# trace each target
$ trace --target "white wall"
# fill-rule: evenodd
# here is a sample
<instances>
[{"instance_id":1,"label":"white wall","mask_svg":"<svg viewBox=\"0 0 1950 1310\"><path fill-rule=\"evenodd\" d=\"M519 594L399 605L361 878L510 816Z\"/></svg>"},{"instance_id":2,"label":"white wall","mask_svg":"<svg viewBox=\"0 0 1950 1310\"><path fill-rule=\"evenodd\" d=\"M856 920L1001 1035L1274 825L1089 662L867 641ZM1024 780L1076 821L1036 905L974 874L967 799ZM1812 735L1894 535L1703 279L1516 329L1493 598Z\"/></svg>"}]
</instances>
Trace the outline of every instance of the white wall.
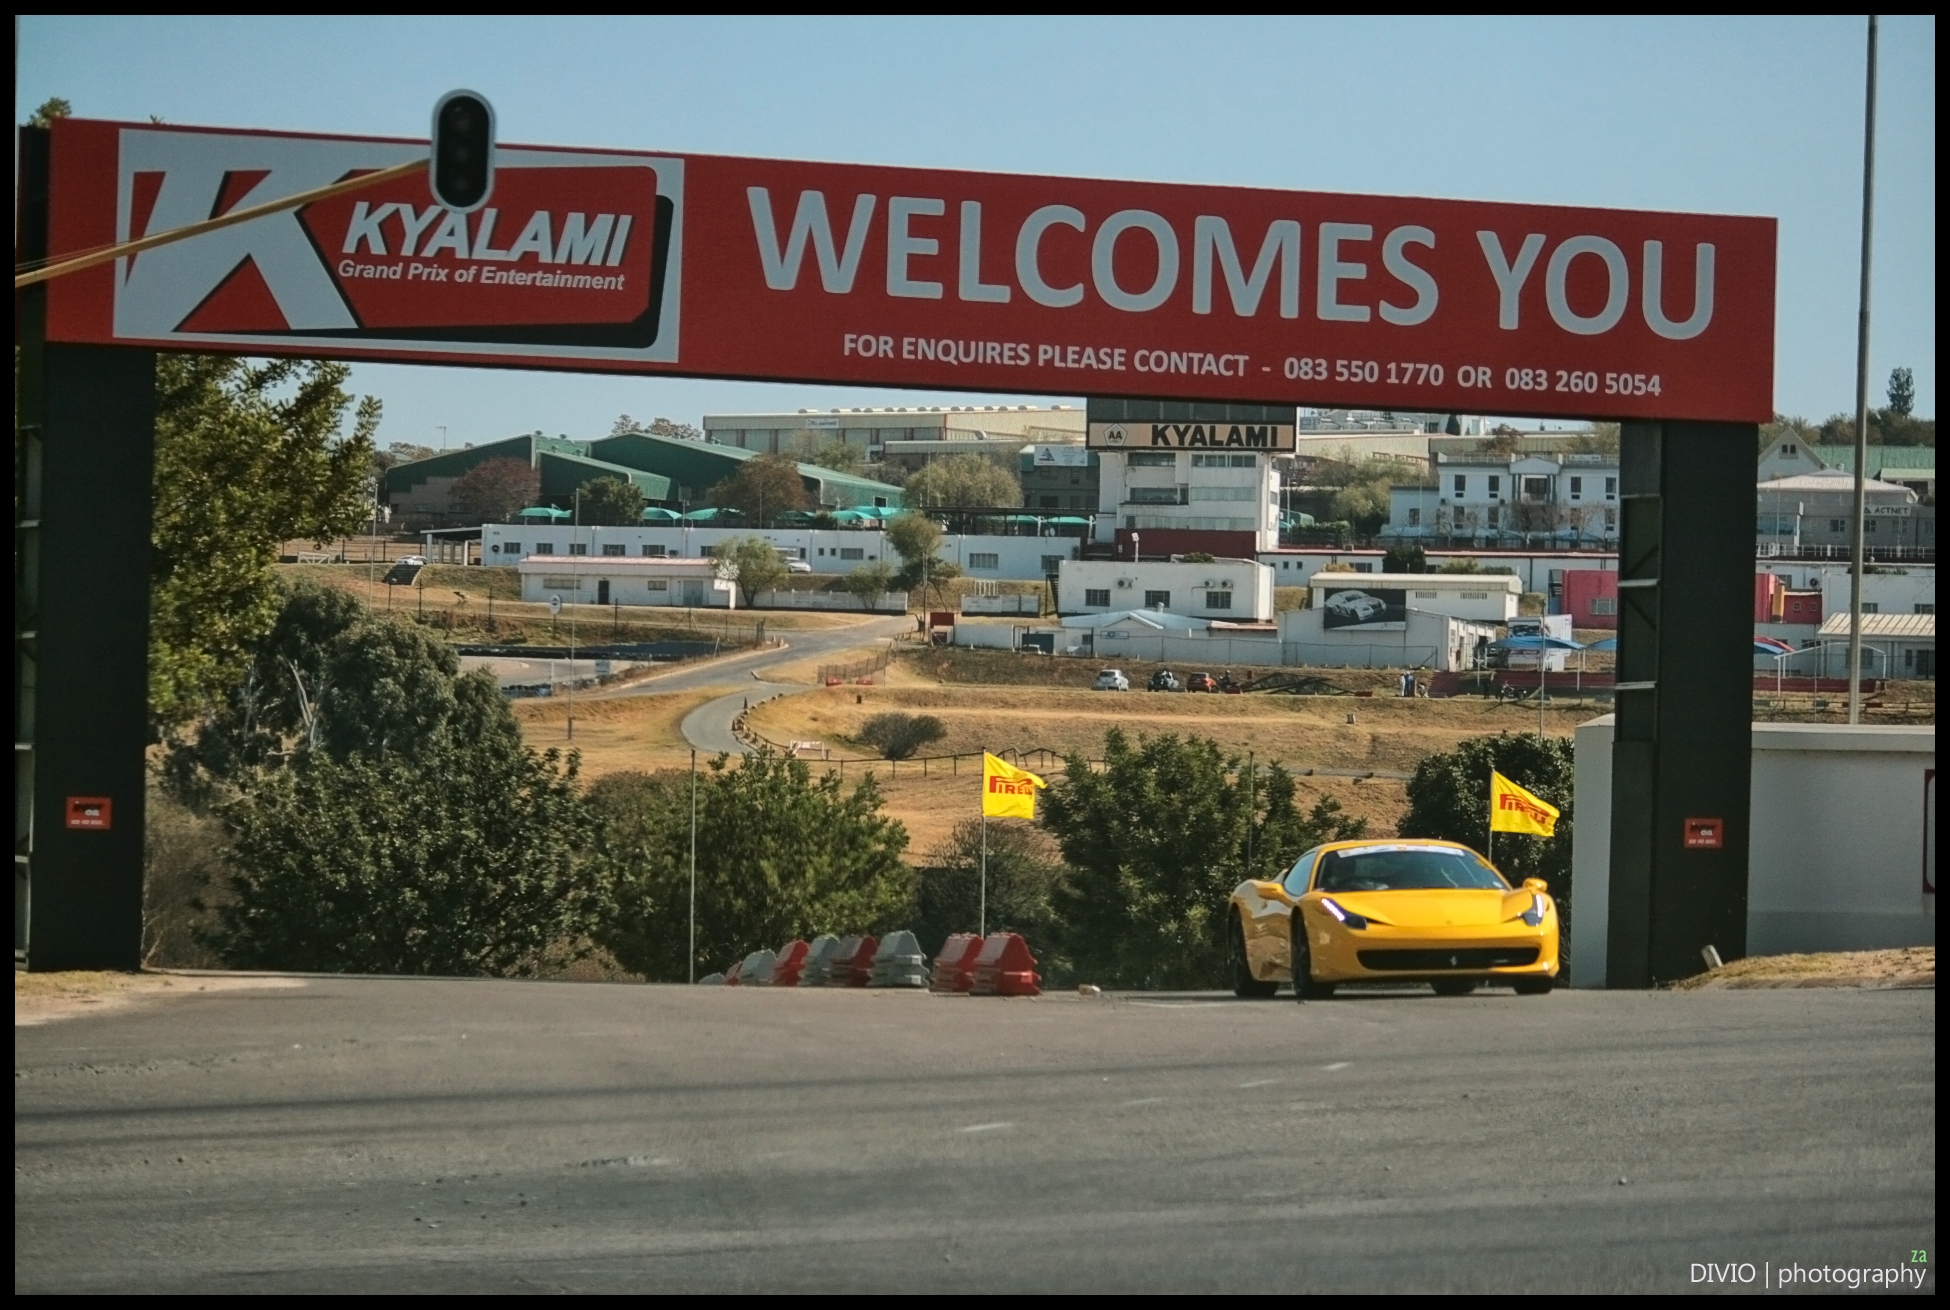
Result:
<instances>
[{"instance_id":1,"label":"white wall","mask_svg":"<svg viewBox=\"0 0 1950 1310\"><path fill-rule=\"evenodd\" d=\"M1454 558L1473 558L1484 568L1511 568L1523 591L1548 593L1551 571L1578 570L1617 571L1616 554L1600 552L1537 551L1533 552L1455 549L1426 552L1429 566L1434 569ZM1362 571L1381 573L1384 555L1382 550L1293 549L1261 552L1257 558L1275 569L1275 585L1280 587L1305 586L1314 573L1330 567L1335 571Z\"/></svg>"},{"instance_id":2,"label":"white wall","mask_svg":"<svg viewBox=\"0 0 1950 1310\"><path fill-rule=\"evenodd\" d=\"M1146 592L1168 592L1171 600L1163 607L1170 613L1235 622L1266 622L1273 617L1273 571L1251 560L1218 560L1208 563L1175 563L1168 561L1078 561L1064 561L1058 570L1057 609L1063 614L1084 614L1148 608ZM1231 608L1215 608L1206 604L1209 591L1231 596ZM1087 604L1087 592L1098 589L1108 593L1107 604Z\"/></svg>"},{"instance_id":3,"label":"white wall","mask_svg":"<svg viewBox=\"0 0 1950 1310\"><path fill-rule=\"evenodd\" d=\"M1851 950L1934 944L1934 894L1923 891L1926 823L1933 828L1934 807L1925 803L1925 779L1935 768L1934 727L1754 724L1747 932L1749 954ZM1608 908L1612 716L1603 716L1578 728L1573 869L1572 986L1603 986Z\"/></svg>"},{"instance_id":4,"label":"white wall","mask_svg":"<svg viewBox=\"0 0 1950 1310\"><path fill-rule=\"evenodd\" d=\"M1316 609L1330 593L1341 590L1374 587L1403 589L1409 608L1487 623L1505 623L1517 615L1521 585L1517 579L1498 575L1340 573L1324 570L1313 574L1311 603Z\"/></svg>"},{"instance_id":5,"label":"white wall","mask_svg":"<svg viewBox=\"0 0 1950 1310\"><path fill-rule=\"evenodd\" d=\"M1286 612L1280 616L1280 632L1285 664L1333 667L1416 668L1450 671L1468 667L1478 637L1493 642L1501 635L1496 626L1411 608L1401 630L1389 631L1358 628L1325 629L1323 612L1317 608Z\"/></svg>"},{"instance_id":6,"label":"white wall","mask_svg":"<svg viewBox=\"0 0 1950 1310\"><path fill-rule=\"evenodd\" d=\"M486 564L512 564L535 551L538 543L550 544L555 554L566 554L571 544L587 545L589 558L602 557L604 546L621 546L626 557L640 557L645 546L660 547L663 554L691 556L733 537L755 536L812 565L816 573L842 575L868 563L883 562L898 568L899 558L878 529L782 529L760 530L672 525L629 527L574 527L557 525L484 524L481 556ZM939 557L957 564L970 577L1042 581L1058 559L1074 558L1082 542L1077 538L950 534L944 537Z\"/></svg>"},{"instance_id":7,"label":"white wall","mask_svg":"<svg viewBox=\"0 0 1950 1310\"><path fill-rule=\"evenodd\" d=\"M543 603L558 594L566 604L616 604L628 606L721 607L734 609L739 601L736 584L716 577L710 565L692 562L659 567L634 560L624 567L604 570L602 558L551 559L546 563L535 563L520 568L523 601ZM603 595L600 583L609 582L608 595Z\"/></svg>"}]
</instances>

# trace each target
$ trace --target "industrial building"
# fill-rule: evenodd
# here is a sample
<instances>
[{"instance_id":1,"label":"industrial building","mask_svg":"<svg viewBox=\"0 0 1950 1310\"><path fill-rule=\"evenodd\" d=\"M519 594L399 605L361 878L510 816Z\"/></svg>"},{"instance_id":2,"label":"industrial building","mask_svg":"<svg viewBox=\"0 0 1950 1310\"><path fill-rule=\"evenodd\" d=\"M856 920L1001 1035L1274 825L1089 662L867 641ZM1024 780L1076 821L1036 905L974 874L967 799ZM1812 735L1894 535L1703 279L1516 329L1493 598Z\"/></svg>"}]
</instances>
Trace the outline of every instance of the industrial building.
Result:
<instances>
[{"instance_id":1,"label":"industrial building","mask_svg":"<svg viewBox=\"0 0 1950 1310\"><path fill-rule=\"evenodd\" d=\"M1063 560L1057 571L1057 608L1060 614L1097 614L1134 610L1162 611L1177 615L1242 622L1266 622L1274 616L1273 570L1250 559L1216 559L1205 562L1158 560Z\"/></svg>"},{"instance_id":2,"label":"industrial building","mask_svg":"<svg viewBox=\"0 0 1950 1310\"><path fill-rule=\"evenodd\" d=\"M719 576L717 561L706 558L604 557L537 555L522 559L518 565L523 600L543 604L558 596L564 604L671 606L695 608L736 608L739 600L736 583Z\"/></svg>"},{"instance_id":3,"label":"industrial building","mask_svg":"<svg viewBox=\"0 0 1950 1310\"><path fill-rule=\"evenodd\" d=\"M477 526L452 499L453 482L474 468L493 459L512 459L527 463L541 475L537 505L570 510L578 487L599 477L616 477L634 483L651 505L682 512L705 504L713 487L734 475L741 463L755 457L756 451L646 433L631 433L587 441L547 438L534 434L452 451L397 465L383 475L379 489L380 503L392 507L395 519L408 527ZM900 507L901 489L879 481L802 462L797 466L809 505L826 512L856 507Z\"/></svg>"},{"instance_id":4,"label":"industrial building","mask_svg":"<svg viewBox=\"0 0 1950 1310\"><path fill-rule=\"evenodd\" d=\"M856 449L864 462L905 462L966 449L1011 457L1025 445L1082 443L1085 412L1070 406L1059 405L1046 408L1029 406L951 406L863 408L825 410L803 409L789 413L704 415L703 425L708 441L754 453L807 453L837 441Z\"/></svg>"}]
</instances>

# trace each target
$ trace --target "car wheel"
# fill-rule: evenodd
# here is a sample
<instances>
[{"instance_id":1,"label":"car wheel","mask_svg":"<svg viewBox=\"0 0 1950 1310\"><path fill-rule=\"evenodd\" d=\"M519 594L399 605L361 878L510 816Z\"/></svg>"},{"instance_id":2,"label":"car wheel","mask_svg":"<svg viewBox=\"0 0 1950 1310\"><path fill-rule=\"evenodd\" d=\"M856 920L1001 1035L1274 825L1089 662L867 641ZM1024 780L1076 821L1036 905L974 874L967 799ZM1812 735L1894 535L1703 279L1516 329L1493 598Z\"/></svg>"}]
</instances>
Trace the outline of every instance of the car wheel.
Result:
<instances>
[{"instance_id":1,"label":"car wheel","mask_svg":"<svg viewBox=\"0 0 1950 1310\"><path fill-rule=\"evenodd\" d=\"M1230 962L1233 989L1236 996L1242 999L1266 999L1276 994L1278 983L1258 980L1251 971L1241 920L1236 914L1232 920Z\"/></svg>"},{"instance_id":2,"label":"car wheel","mask_svg":"<svg viewBox=\"0 0 1950 1310\"><path fill-rule=\"evenodd\" d=\"M1550 994L1554 988L1554 978L1548 976L1519 978L1513 981L1513 987L1516 994L1522 996L1537 996Z\"/></svg>"},{"instance_id":3,"label":"car wheel","mask_svg":"<svg viewBox=\"0 0 1950 1310\"><path fill-rule=\"evenodd\" d=\"M1437 996L1452 997L1466 996L1475 991L1479 980L1467 978L1444 978L1431 983Z\"/></svg>"},{"instance_id":4,"label":"car wheel","mask_svg":"<svg viewBox=\"0 0 1950 1310\"><path fill-rule=\"evenodd\" d=\"M1312 976L1310 947L1301 914L1296 910L1291 921L1291 954L1294 991L1296 1000L1303 1001L1332 997L1336 984L1316 981Z\"/></svg>"}]
</instances>

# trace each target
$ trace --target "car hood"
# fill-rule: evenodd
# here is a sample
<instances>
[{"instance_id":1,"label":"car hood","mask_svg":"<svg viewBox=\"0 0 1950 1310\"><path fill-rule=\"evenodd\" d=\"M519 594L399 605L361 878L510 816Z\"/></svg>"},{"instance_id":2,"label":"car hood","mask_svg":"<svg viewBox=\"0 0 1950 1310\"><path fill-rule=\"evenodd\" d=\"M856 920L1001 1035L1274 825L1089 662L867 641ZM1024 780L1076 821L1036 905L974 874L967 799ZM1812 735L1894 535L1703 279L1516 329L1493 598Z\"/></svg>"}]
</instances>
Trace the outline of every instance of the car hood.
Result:
<instances>
[{"instance_id":1,"label":"car hood","mask_svg":"<svg viewBox=\"0 0 1950 1310\"><path fill-rule=\"evenodd\" d=\"M1431 890L1328 893L1343 909L1397 927L1489 926L1515 919L1531 906L1530 891L1475 890Z\"/></svg>"}]
</instances>

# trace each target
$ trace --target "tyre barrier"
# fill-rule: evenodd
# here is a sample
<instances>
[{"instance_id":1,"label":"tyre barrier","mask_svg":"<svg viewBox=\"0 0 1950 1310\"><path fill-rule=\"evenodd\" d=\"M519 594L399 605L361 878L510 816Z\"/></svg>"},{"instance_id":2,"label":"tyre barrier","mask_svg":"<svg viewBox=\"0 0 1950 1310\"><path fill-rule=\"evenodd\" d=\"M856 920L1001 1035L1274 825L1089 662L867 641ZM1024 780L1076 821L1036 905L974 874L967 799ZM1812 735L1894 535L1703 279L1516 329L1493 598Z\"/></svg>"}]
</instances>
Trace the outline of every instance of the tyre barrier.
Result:
<instances>
[{"instance_id":1,"label":"tyre barrier","mask_svg":"<svg viewBox=\"0 0 1950 1310\"><path fill-rule=\"evenodd\" d=\"M927 961L913 932L901 929L889 935L874 954L868 986L875 987L925 988L928 984Z\"/></svg>"},{"instance_id":2,"label":"tyre barrier","mask_svg":"<svg viewBox=\"0 0 1950 1310\"><path fill-rule=\"evenodd\" d=\"M770 950L761 950L750 953L742 962L739 973L738 986L769 986L776 953Z\"/></svg>"},{"instance_id":3,"label":"tyre barrier","mask_svg":"<svg viewBox=\"0 0 1950 1310\"><path fill-rule=\"evenodd\" d=\"M795 939L785 945L776 953L766 985L776 987L795 987L799 985L804 964L809 952L809 944L802 939Z\"/></svg>"},{"instance_id":4,"label":"tyre barrier","mask_svg":"<svg viewBox=\"0 0 1950 1310\"><path fill-rule=\"evenodd\" d=\"M990 934L974 961L968 992L975 995L1040 996L1040 977L1035 971L1036 962L1023 938L1015 933L999 932Z\"/></svg>"},{"instance_id":5,"label":"tyre barrier","mask_svg":"<svg viewBox=\"0 0 1950 1310\"><path fill-rule=\"evenodd\" d=\"M984 946L982 938L969 934L953 934L946 940L936 958L933 970L927 984L930 991L937 994L967 994L972 985L972 972Z\"/></svg>"},{"instance_id":6,"label":"tyre barrier","mask_svg":"<svg viewBox=\"0 0 1950 1310\"><path fill-rule=\"evenodd\" d=\"M723 976L724 986L739 986L744 962L740 960L733 963L725 972Z\"/></svg>"},{"instance_id":7,"label":"tyre barrier","mask_svg":"<svg viewBox=\"0 0 1950 1310\"><path fill-rule=\"evenodd\" d=\"M879 946L877 938L871 935L850 935L840 940L830 960L824 984L829 987L865 987L869 984L874 956Z\"/></svg>"},{"instance_id":8,"label":"tyre barrier","mask_svg":"<svg viewBox=\"0 0 1950 1310\"><path fill-rule=\"evenodd\" d=\"M800 972L798 985L802 987L819 987L825 985L832 960L840 944L839 939L829 934L822 934L812 940Z\"/></svg>"},{"instance_id":9,"label":"tyre barrier","mask_svg":"<svg viewBox=\"0 0 1950 1310\"><path fill-rule=\"evenodd\" d=\"M697 980L697 985L706 986L721 986L726 984L728 976L724 973L713 973Z\"/></svg>"}]
</instances>

